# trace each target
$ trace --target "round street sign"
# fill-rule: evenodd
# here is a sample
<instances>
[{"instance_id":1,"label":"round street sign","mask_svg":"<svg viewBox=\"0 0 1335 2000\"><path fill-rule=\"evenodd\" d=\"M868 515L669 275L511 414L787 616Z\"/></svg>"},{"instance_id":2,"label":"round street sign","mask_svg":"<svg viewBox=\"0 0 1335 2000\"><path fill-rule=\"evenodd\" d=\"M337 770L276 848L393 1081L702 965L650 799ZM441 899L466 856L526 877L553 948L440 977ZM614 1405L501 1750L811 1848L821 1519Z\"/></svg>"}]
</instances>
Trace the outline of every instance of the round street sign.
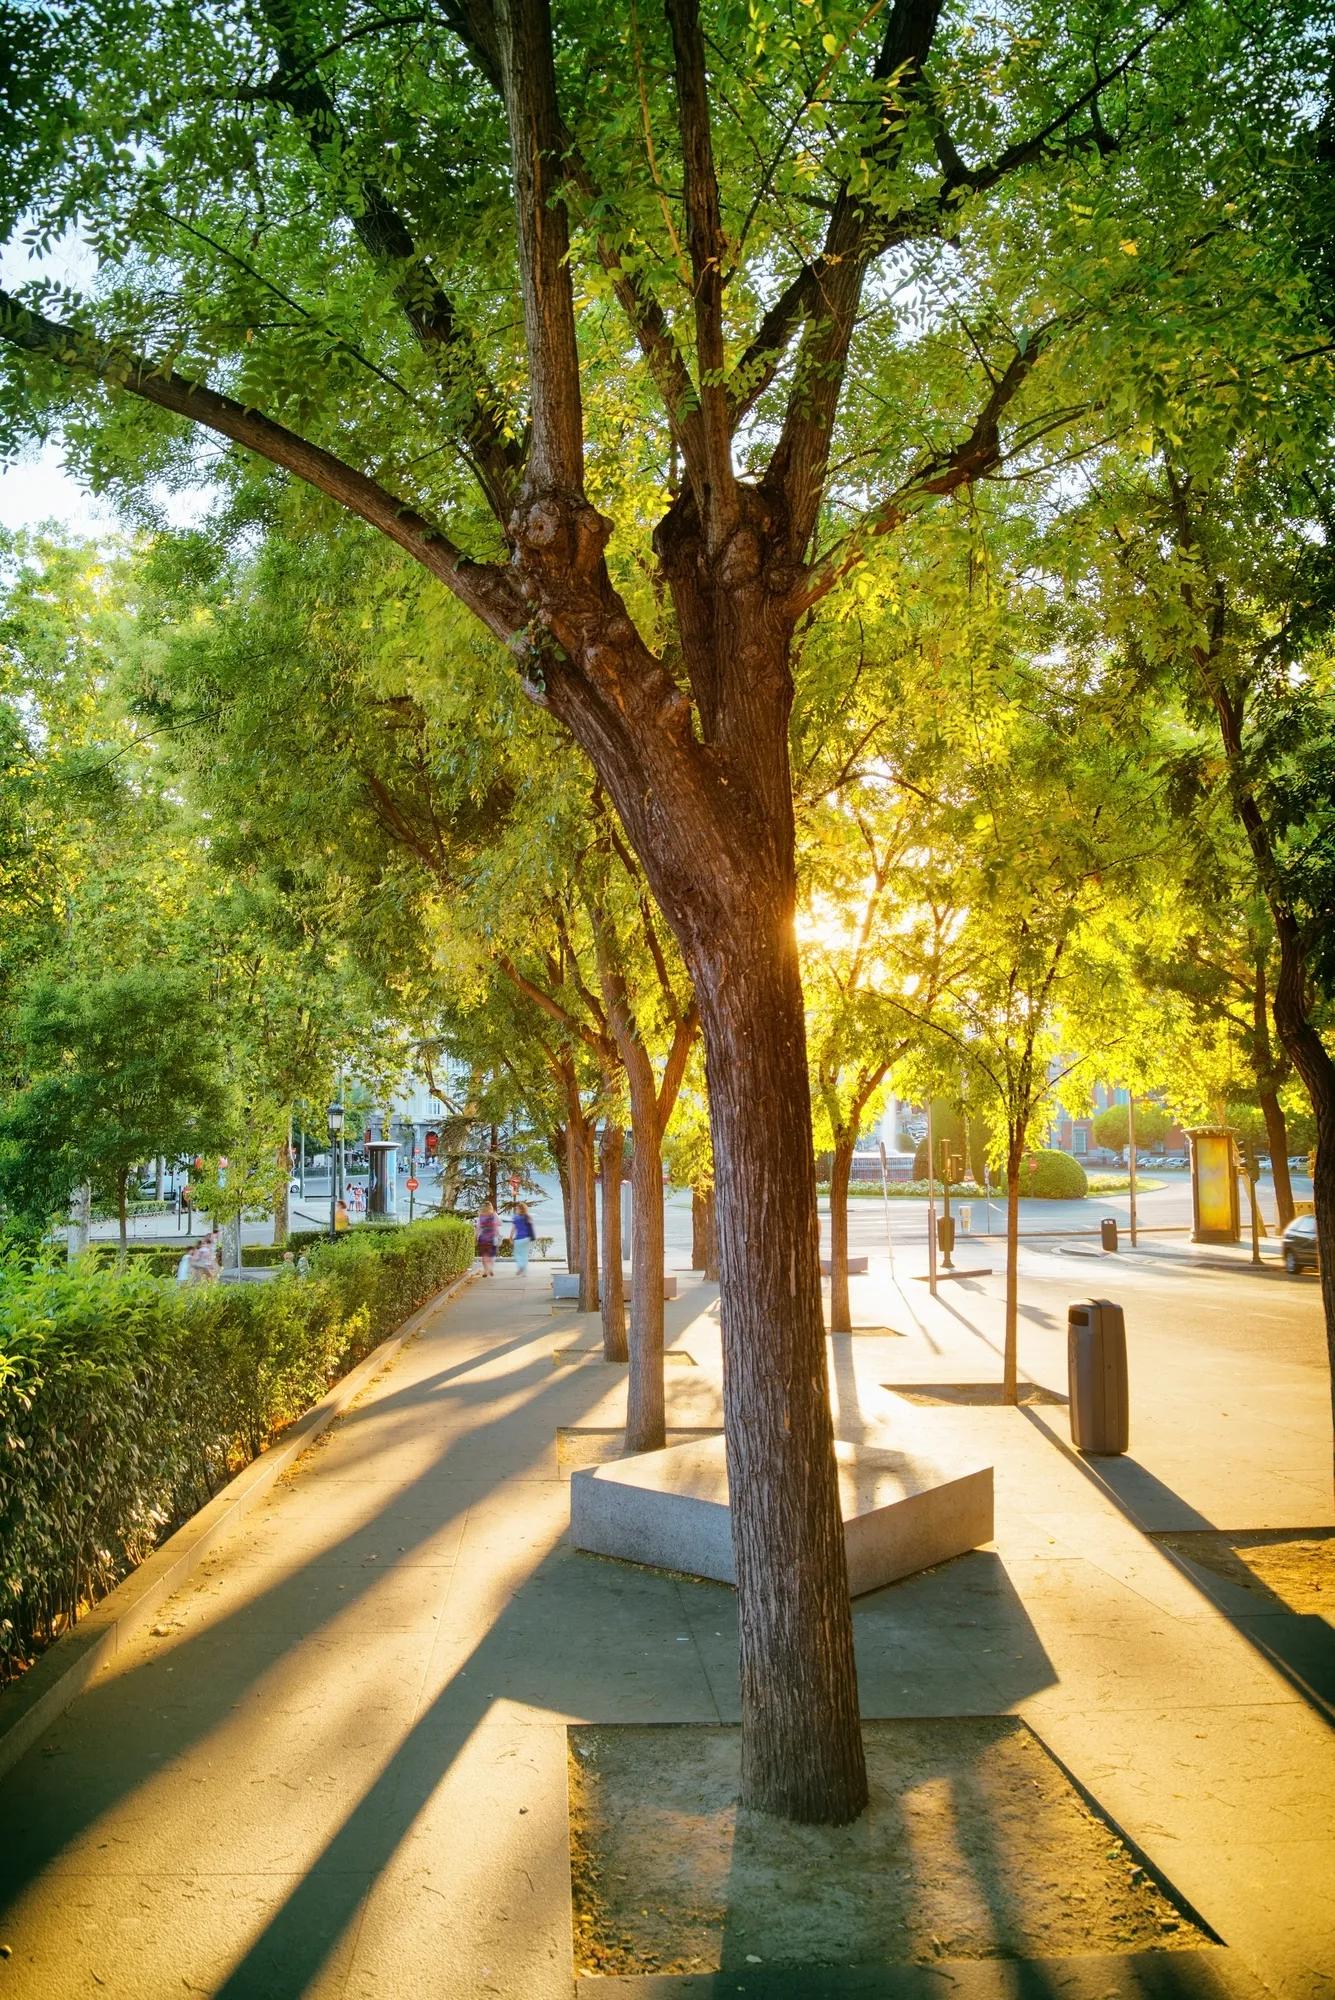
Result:
<instances>
[{"instance_id":1,"label":"round street sign","mask_svg":"<svg viewBox=\"0 0 1335 2000\"><path fill-rule=\"evenodd\" d=\"M418 1190L420 1183L416 1176L411 1176L407 1178L405 1185L407 1189L410 1193L414 1193Z\"/></svg>"}]
</instances>

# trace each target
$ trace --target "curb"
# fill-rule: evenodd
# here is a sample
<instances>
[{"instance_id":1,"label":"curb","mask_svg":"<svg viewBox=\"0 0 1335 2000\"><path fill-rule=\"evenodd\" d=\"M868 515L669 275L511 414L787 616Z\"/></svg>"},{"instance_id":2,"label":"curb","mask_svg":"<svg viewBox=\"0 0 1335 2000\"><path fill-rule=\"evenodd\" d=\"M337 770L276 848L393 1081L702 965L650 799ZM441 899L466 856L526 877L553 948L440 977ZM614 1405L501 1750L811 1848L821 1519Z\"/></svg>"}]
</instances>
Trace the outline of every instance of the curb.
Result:
<instances>
[{"instance_id":1,"label":"curb","mask_svg":"<svg viewBox=\"0 0 1335 2000\"><path fill-rule=\"evenodd\" d=\"M478 1275L472 1268L427 1301L286 1430L280 1439L256 1458L39 1657L20 1680L0 1693L0 1775L7 1771L72 1702L121 1645L138 1635L168 1598L222 1538L233 1529L294 1461L351 1403L430 1315L462 1292Z\"/></svg>"}]
</instances>

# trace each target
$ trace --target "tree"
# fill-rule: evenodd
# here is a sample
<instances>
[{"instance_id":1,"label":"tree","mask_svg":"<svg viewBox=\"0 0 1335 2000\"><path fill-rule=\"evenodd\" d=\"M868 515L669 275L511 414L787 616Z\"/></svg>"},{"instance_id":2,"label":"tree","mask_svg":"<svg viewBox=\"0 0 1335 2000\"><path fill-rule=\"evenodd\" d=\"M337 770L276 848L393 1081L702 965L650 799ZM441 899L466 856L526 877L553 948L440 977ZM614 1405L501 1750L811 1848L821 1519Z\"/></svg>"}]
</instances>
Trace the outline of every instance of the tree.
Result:
<instances>
[{"instance_id":1,"label":"tree","mask_svg":"<svg viewBox=\"0 0 1335 2000\"><path fill-rule=\"evenodd\" d=\"M823 9L781 28L765 9L702 23L696 0L666 0L664 22L581 8L554 35L545 0L471 1L361 35L319 0L171 15L132 0L109 23L79 12L22 68L23 112L6 126L6 184L39 240L85 213L110 264L131 247L99 314L39 294L3 302L22 426L68 372L221 435L309 482L406 551L513 653L524 685L590 756L681 949L701 1006L719 1200L728 1455L740 1609L745 1802L805 1819L848 1820L866 1800L824 1354L801 995L793 933L795 873L788 735L795 632L876 543L1055 432L1066 440L1104 387L1121 380L1120 337L1150 298L1221 298L1207 338L1226 355L1239 293L1228 246L1211 231L1219 155L1246 154L1262 104L1284 140L1320 55L1278 12L1256 30L1213 5L1150 18L1128 8L1073 29L1064 9L1013 21L941 16L935 2ZM910 254L925 260L915 298L943 285L947 309L896 327ZM178 433L159 425L140 464L172 460ZM879 401L845 395L865 368L884 385ZM80 78L83 121L70 133L69 75ZM479 527L459 468L481 494L490 524ZM522 352L511 337L516 292L523 303ZM1136 263L1138 234L1155 237L1156 257Z\"/></svg>"},{"instance_id":2,"label":"tree","mask_svg":"<svg viewBox=\"0 0 1335 2000\"><path fill-rule=\"evenodd\" d=\"M1114 1104L1096 1113L1092 1121L1092 1132L1096 1145L1121 1153L1128 1147L1130 1136L1130 1113L1127 1105ZM1174 1121L1170 1112L1154 1102L1138 1098L1135 1107L1135 1134L1137 1147L1151 1148L1160 1145L1171 1129Z\"/></svg>"},{"instance_id":3,"label":"tree","mask_svg":"<svg viewBox=\"0 0 1335 2000\"><path fill-rule=\"evenodd\" d=\"M0 1129L0 1188L12 1209L44 1224L83 1180L116 1202L122 1247L127 1239L127 1186L135 1165L151 1157L214 1150L225 1136L230 1108L209 1034L207 996L197 980L156 967L87 978L35 979L21 1014L18 1032L32 1079L6 1110Z\"/></svg>"}]
</instances>

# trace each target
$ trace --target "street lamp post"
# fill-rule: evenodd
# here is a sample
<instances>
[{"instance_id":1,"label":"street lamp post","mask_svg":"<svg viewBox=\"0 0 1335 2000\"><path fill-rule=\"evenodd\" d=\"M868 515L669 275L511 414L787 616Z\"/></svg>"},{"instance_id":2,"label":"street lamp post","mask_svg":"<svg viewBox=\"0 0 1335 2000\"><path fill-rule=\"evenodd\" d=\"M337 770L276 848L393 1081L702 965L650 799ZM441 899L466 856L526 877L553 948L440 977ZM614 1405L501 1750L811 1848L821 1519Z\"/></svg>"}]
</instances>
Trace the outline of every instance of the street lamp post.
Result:
<instances>
[{"instance_id":1,"label":"street lamp post","mask_svg":"<svg viewBox=\"0 0 1335 2000\"><path fill-rule=\"evenodd\" d=\"M330 1214L329 1233L331 1241L335 1240L337 1232L336 1227L337 1202L340 1191L335 1163L338 1158L338 1150L344 1126L344 1106L337 1100L328 1106L327 1123L330 1157Z\"/></svg>"}]
</instances>

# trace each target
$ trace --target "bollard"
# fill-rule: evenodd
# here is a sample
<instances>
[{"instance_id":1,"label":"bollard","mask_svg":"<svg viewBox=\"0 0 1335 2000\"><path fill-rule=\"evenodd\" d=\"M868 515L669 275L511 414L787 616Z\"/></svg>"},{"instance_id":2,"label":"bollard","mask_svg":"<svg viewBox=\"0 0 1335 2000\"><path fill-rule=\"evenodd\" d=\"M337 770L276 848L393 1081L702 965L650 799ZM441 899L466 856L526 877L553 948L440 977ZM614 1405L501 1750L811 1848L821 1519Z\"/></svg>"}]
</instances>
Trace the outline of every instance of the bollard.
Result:
<instances>
[{"instance_id":1,"label":"bollard","mask_svg":"<svg viewBox=\"0 0 1335 2000\"><path fill-rule=\"evenodd\" d=\"M1072 1443L1081 1452L1096 1455L1121 1455L1129 1445L1129 1393L1124 1314L1120 1306L1109 1300L1085 1300L1072 1303L1068 1309L1068 1392Z\"/></svg>"}]
</instances>

